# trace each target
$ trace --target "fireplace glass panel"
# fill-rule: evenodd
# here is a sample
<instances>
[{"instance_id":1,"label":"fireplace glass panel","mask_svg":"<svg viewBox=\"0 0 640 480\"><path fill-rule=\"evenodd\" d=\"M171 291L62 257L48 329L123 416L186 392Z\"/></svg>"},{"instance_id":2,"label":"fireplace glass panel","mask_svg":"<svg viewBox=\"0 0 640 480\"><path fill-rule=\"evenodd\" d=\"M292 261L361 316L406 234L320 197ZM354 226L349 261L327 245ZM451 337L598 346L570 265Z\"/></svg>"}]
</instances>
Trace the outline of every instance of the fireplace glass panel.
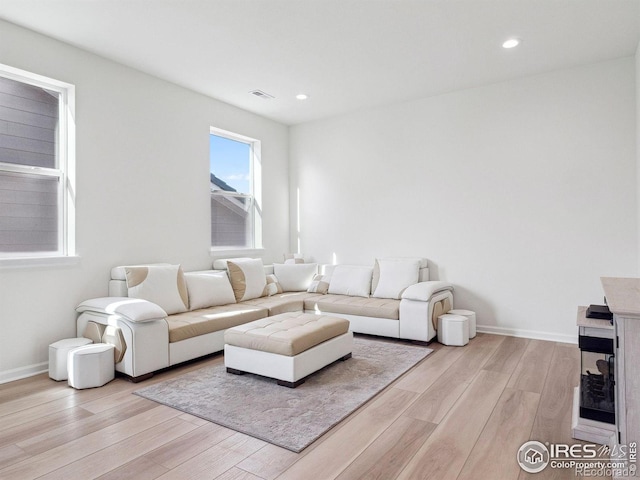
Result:
<instances>
[{"instance_id":1,"label":"fireplace glass panel","mask_svg":"<svg viewBox=\"0 0 640 480\"><path fill-rule=\"evenodd\" d=\"M581 349L580 415L581 417L611 424L615 424L615 406L614 393L615 389L614 364L615 356L611 353L605 353L589 351Z\"/></svg>"}]
</instances>

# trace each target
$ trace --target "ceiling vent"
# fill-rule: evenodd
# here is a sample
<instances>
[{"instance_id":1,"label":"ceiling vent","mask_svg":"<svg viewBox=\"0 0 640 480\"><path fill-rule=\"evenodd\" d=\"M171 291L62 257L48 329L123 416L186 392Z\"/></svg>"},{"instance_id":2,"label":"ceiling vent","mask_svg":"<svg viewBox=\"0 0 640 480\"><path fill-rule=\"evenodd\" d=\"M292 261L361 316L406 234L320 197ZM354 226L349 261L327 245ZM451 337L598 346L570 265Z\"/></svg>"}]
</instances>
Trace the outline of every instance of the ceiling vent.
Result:
<instances>
[{"instance_id":1,"label":"ceiling vent","mask_svg":"<svg viewBox=\"0 0 640 480\"><path fill-rule=\"evenodd\" d=\"M276 98L274 96L260 90L254 90L249 92L250 94L255 96L266 100L272 99Z\"/></svg>"}]
</instances>

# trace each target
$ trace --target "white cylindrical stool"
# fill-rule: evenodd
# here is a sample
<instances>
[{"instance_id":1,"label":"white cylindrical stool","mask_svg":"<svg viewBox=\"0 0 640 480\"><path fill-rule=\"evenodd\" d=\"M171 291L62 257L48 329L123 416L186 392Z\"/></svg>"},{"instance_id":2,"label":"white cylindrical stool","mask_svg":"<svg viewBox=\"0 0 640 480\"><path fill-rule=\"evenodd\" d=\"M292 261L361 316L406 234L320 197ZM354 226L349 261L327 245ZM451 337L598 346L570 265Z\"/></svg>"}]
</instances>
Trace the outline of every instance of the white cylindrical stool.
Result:
<instances>
[{"instance_id":1,"label":"white cylindrical stool","mask_svg":"<svg viewBox=\"0 0 640 480\"><path fill-rule=\"evenodd\" d=\"M91 339L85 338L70 338L61 340L49 345L49 377L57 381L67 380L68 376L67 371L67 362L68 352L73 349L93 343Z\"/></svg>"},{"instance_id":2,"label":"white cylindrical stool","mask_svg":"<svg viewBox=\"0 0 640 480\"><path fill-rule=\"evenodd\" d=\"M81 347L70 351L68 355L68 380L69 386L77 389L81 389L99 387L114 379L115 374L114 363L114 346L109 344L100 343Z\"/></svg>"},{"instance_id":3,"label":"white cylindrical stool","mask_svg":"<svg viewBox=\"0 0 640 480\"><path fill-rule=\"evenodd\" d=\"M445 314L438 317L438 341L444 345L455 346L465 346L469 341L469 330L467 317L461 315Z\"/></svg>"},{"instance_id":4,"label":"white cylindrical stool","mask_svg":"<svg viewBox=\"0 0 640 480\"><path fill-rule=\"evenodd\" d=\"M469 338L471 339L476 336L476 313L472 311L468 310L459 309L449 310L448 314L461 315L467 317L469 321Z\"/></svg>"}]
</instances>

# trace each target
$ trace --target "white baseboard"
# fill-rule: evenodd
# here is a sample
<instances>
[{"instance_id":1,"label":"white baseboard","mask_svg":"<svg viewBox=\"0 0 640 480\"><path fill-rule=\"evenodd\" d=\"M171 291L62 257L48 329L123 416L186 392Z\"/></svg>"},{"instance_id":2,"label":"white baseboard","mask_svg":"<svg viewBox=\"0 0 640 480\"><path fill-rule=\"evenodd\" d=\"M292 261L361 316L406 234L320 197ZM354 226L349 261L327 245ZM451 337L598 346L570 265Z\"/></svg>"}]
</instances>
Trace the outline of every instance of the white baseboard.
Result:
<instances>
[{"instance_id":1,"label":"white baseboard","mask_svg":"<svg viewBox=\"0 0 640 480\"><path fill-rule=\"evenodd\" d=\"M500 327L481 325L477 325L477 331L483 333L495 334L500 335L542 340L565 343L574 344L578 344L578 334L572 335L560 334L547 332L528 330L504 328Z\"/></svg>"},{"instance_id":2,"label":"white baseboard","mask_svg":"<svg viewBox=\"0 0 640 480\"><path fill-rule=\"evenodd\" d=\"M7 383L13 381L18 380L39 374L43 373L48 372L48 362L44 362L32 365L4 371L0 371L0 384Z\"/></svg>"}]
</instances>

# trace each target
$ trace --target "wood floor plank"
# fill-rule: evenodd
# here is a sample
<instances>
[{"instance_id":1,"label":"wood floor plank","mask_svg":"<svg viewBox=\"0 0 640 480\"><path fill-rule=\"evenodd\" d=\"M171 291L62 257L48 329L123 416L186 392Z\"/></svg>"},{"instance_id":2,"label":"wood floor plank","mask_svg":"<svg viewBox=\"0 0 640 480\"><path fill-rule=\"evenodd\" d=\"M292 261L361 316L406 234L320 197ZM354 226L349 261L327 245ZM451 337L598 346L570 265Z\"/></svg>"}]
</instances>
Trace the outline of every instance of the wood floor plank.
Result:
<instances>
[{"instance_id":1,"label":"wood floor plank","mask_svg":"<svg viewBox=\"0 0 640 480\"><path fill-rule=\"evenodd\" d=\"M438 380L411 405L404 414L404 416L421 421L437 424L441 422L446 415L468 387L470 383L459 378L449 378L445 375L441 375Z\"/></svg>"},{"instance_id":2,"label":"wood floor plank","mask_svg":"<svg viewBox=\"0 0 640 480\"><path fill-rule=\"evenodd\" d=\"M508 385L509 388L521 389L535 393L541 393L544 386L547 374L554 350L554 343L540 340L530 340L527 347L516 368Z\"/></svg>"},{"instance_id":3,"label":"wood floor plank","mask_svg":"<svg viewBox=\"0 0 640 480\"><path fill-rule=\"evenodd\" d=\"M180 412L165 406L161 405L133 417L122 421L115 425L110 426L44 452L4 469L0 470L0 479L4 476L24 480L36 478L51 472L66 465L126 439L138 433L179 415Z\"/></svg>"},{"instance_id":4,"label":"wood floor plank","mask_svg":"<svg viewBox=\"0 0 640 480\"><path fill-rule=\"evenodd\" d=\"M114 409L103 412L99 414L92 415L73 423L63 425L57 428L42 432L38 429L34 431L32 436L15 443L33 456L50 450L88 435L136 416L157 407L157 404L145 399L138 398L136 402L132 404L127 404L126 408L115 407Z\"/></svg>"},{"instance_id":5,"label":"wood floor plank","mask_svg":"<svg viewBox=\"0 0 640 480\"><path fill-rule=\"evenodd\" d=\"M299 454L290 451L272 444L268 444L238 464L238 467L246 471L257 475L266 480L273 480L295 462L299 458Z\"/></svg>"},{"instance_id":6,"label":"wood floor plank","mask_svg":"<svg viewBox=\"0 0 640 480\"><path fill-rule=\"evenodd\" d=\"M0 448L0 470L14 464L29 458L30 456L29 454L15 445L7 445Z\"/></svg>"},{"instance_id":7,"label":"wood floor plank","mask_svg":"<svg viewBox=\"0 0 640 480\"><path fill-rule=\"evenodd\" d=\"M445 416L460 397L478 372L489 359L494 355L496 351L505 341L504 337L488 335L479 335L464 348L459 348L463 353L453 364L440 375L437 379L405 412L406 416L432 423L440 423Z\"/></svg>"},{"instance_id":8,"label":"wood floor plank","mask_svg":"<svg viewBox=\"0 0 640 480\"><path fill-rule=\"evenodd\" d=\"M168 469L151 461L144 456L135 459L96 478L96 480L153 480L167 472Z\"/></svg>"},{"instance_id":9,"label":"wood floor plank","mask_svg":"<svg viewBox=\"0 0 640 480\"><path fill-rule=\"evenodd\" d=\"M485 370L481 370L460 399L411 460L397 478L402 479L455 479L463 467L465 461L482 431L509 379L509 374Z\"/></svg>"},{"instance_id":10,"label":"wood floor plank","mask_svg":"<svg viewBox=\"0 0 640 480\"><path fill-rule=\"evenodd\" d=\"M178 439L166 442L164 445L145 455L152 462L161 465L169 470L179 465L219 443L235 434L234 431L206 421L206 424L201 426Z\"/></svg>"},{"instance_id":11,"label":"wood floor plank","mask_svg":"<svg viewBox=\"0 0 640 480\"><path fill-rule=\"evenodd\" d=\"M536 417L531 432L530 439L544 442L573 444L578 442L571 437L571 426L573 391L579 382L580 364L580 355L577 345L559 344L551 344L554 348L547 376ZM574 478L575 474L571 469L555 469L548 467L539 473L533 474L521 471L518 479L536 478L535 480L561 479Z\"/></svg>"},{"instance_id":12,"label":"wood floor plank","mask_svg":"<svg viewBox=\"0 0 640 480\"><path fill-rule=\"evenodd\" d=\"M424 444L437 425L432 423L411 419L407 417L401 417L384 432L353 462L338 476L336 480L355 480L359 479L380 480L394 479L398 475L420 447Z\"/></svg>"},{"instance_id":13,"label":"wood floor plank","mask_svg":"<svg viewBox=\"0 0 640 480\"><path fill-rule=\"evenodd\" d=\"M233 467L221 475L215 478L215 480L265 480L264 478L253 474L236 467Z\"/></svg>"},{"instance_id":14,"label":"wood floor plank","mask_svg":"<svg viewBox=\"0 0 640 480\"><path fill-rule=\"evenodd\" d=\"M475 480L481 478L498 478L502 480L516 480L521 470L516 460L519 447L528 440L537 410L541 394L506 388L503 392L488 421L466 462L457 480Z\"/></svg>"},{"instance_id":15,"label":"wood floor plank","mask_svg":"<svg viewBox=\"0 0 640 480\"><path fill-rule=\"evenodd\" d=\"M47 395L40 395L36 393L0 405L0 431L11 428L26 422L43 418L56 412L60 412L66 409L80 406L84 403L97 399L105 395L105 390L93 389L76 390L70 387L66 383L49 381L56 385L52 388L47 388ZM109 384L109 393L115 392L127 387L128 382L117 379Z\"/></svg>"},{"instance_id":16,"label":"wood floor plank","mask_svg":"<svg viewBox=\"0 0 640 480\"><path fill-rule=\"evenodd\" d=\"M0 384L0 404L17 398L21 398L29 394L45 392L43 391L53 387L57 384L49 378L47 373L43 373L34 376L2 384Z\"/></svg>"},{"instance_id":17,"label":"wood floor plank","mask_svg":"<svg viewBox=\"0 0 640 480\"><path fill-rule=\"evenodd\" d=\"M418 394L392 387L381 394L370 404L360 411L331 435L316 445L311 454L305 455L279 476L278 480L298 480L313 472L316 478L331 479L336 477L356 458L390 425L400 416L404 409Z\"/></svg>"},{"instance_id":18,"label":"wood floor plank","mask_svg":"<svg viewBox=\"0 0 640 480\"><path fill-rule=\"evenodd\" d=\"M136 402L139 397L132 395L132 391L127 390L123 392L119 392L87 402L81 404L82 408L91 413L100 413L104 411L109 410L115 407L126 408L127 405L136 403Z\"/></svg>"},{"instance_id":19,"label":"wood floor plank","mask_svg":"<svg viewBox=\"0 0 640 480\"><path fill-rule=\"evenodd\" d=\"M516 337L506 337L494 354L483 367L484 369L507 373L513 373L524 353L530 341L529 339Z\"/></svg>"},{"instance_id":20,"label":"wood floor plank","mask_svg":"<svg viewBox=\"0 0 640 480\"><path fill-rule=\"evenodd\" d=\"M81 478L92 478L106 473L153 450L168 441L173 440L198 427L191 423L180 420L177 416L129 437L125 440L112 445L86 456L39 478L43 480L67 480L72 477Z\"/></svg>"},{"instance_id":21,"label":"wood floor plank","mask_svg":"<svg viewBox=\"0 0 640 480\"><path fill-rule=\"evenodd\" d=\"M193 457L158 478L164 480L191 480L200 480L204 478L213 479L223 474L249 456L264 446L265 442L261 441L240 433L237 433Z\"/></svg>"},{"instance_id":22,"label":"wood floor plank","mask_svg":"<svg viewBox=\"0 0 640 480\"><path fill-rule=\"evenodd\" d=\"M428 356L429 361L422 362L399 380L392 386L421 394L428 389L442 374L456 360L464 353L464 349L453 347L443 347Z\"/></svg>"},{"instance_id":23,"label":"wood floor plank","mask_svg":"<svg viewBox=\"0 0 640 480\"><path fill-rule=\"evenodd\" d=\"M59 428L65 426L69 428L75 428L76 423L84 419L93 415L80 407L72 407L50 415L23 423L0 431L0 447L7 445L19 443L31 438L36 434L42 434Z\"/></svg>"}]
</instances>

